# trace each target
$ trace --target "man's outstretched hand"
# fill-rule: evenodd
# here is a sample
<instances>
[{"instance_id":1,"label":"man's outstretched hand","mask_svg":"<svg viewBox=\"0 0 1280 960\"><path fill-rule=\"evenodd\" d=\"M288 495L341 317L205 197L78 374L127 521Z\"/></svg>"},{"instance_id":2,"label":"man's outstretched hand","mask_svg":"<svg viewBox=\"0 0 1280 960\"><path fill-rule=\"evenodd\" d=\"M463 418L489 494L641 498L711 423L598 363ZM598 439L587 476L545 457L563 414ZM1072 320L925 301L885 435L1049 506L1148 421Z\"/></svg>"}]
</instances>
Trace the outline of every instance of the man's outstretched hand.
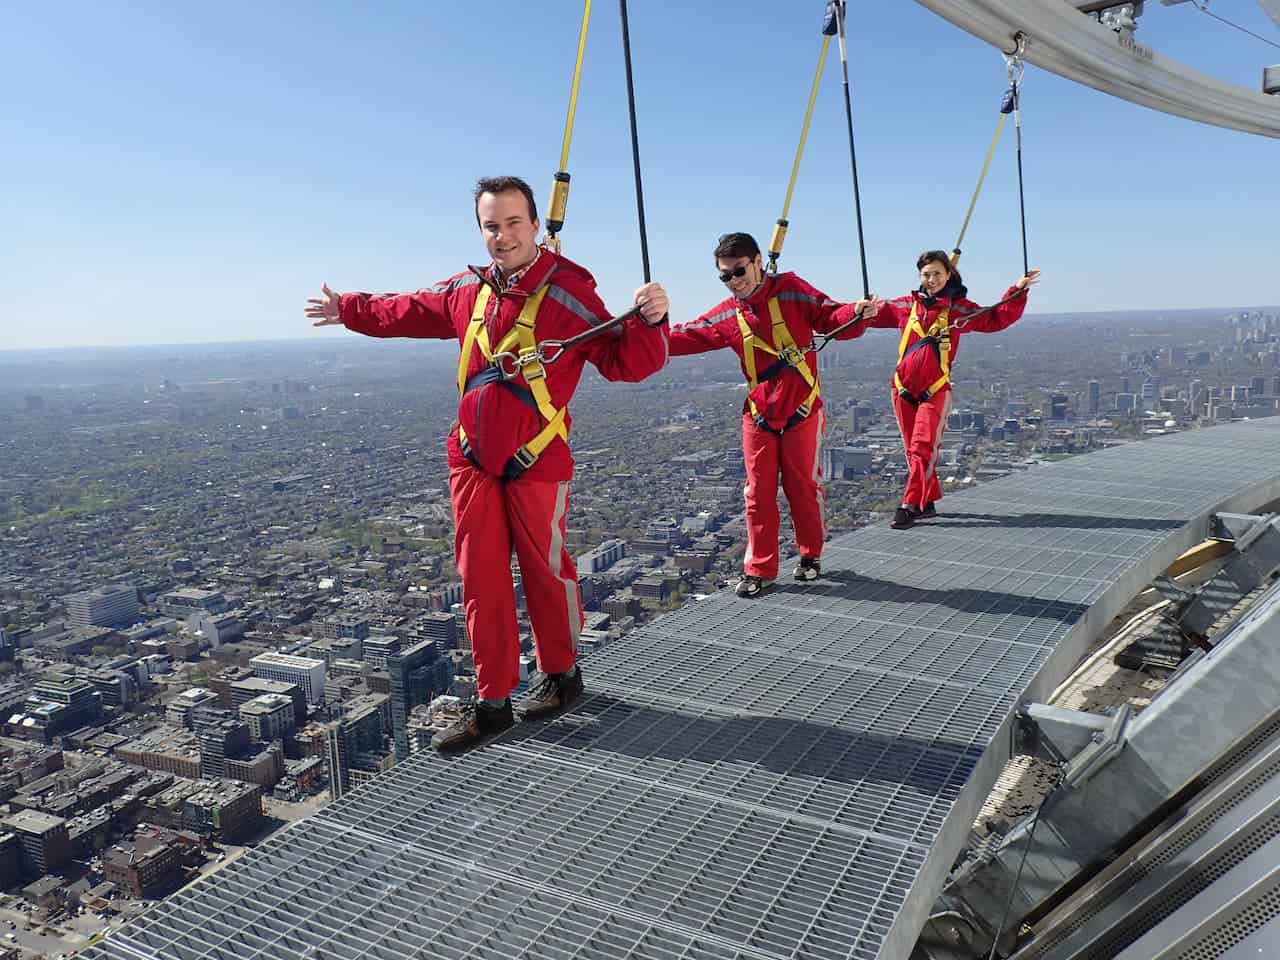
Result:
<instances>
[{"instance_id":1,"label":"man's outstretched hand","mask_svg":"<svg viewBox=\"0 0 1280 960\"><path fill-rule=\"evenodd\" d=\"M640 309L641 315L646 323L651 326L658 326L668 314L669 304L667 293L659 283L651 282L638 289L635 294L635 303Z\"/></svg>"},{"instance_id":2,"label":"man's outstretched hand","mask_svg":"<svg viewBox=\"0 0 1280 960\"><path fill-rule=\"evenodd\" d=\"M340 295L333 292L326 284L322 285L322 297L308 298L305 313L307 317L316 320L312 325L318 327L322 326L340 324Z\"/></svg>"}]
</instances>

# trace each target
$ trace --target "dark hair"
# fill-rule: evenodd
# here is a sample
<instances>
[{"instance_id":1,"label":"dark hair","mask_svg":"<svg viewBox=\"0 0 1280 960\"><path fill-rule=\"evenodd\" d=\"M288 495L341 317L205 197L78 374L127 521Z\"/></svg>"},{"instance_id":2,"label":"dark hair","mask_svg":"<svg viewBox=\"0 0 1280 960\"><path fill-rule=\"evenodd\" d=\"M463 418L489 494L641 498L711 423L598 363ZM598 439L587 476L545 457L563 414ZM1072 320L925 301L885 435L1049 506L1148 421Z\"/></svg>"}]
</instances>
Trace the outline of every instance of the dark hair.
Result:
<instances>
[{"instance_id":1,"label":"dark hair","mask_svg":"<svg viewBox=\"0 0 1280 960\"><path fill-rule=\"evenodd\" d=\"M486 193L497 194L513 191L520 191L524 196L528 205L530 221L537 221L537 210L533 192L529 184L519 177L510 176L480 178L475 186L474 199L476 206L476 218L479 225L478 202L481 196Z\"/></svg>"},{"instance_id":2,"label":"dark hair","mask_svg":"<svg viewBox=\"0 0 1280 960\"><path fill-rule=\"evenodd\" d=\"M952 262L950 255L944 251L934 249L922 253L917 260L916 267L917 271L922 270L925 265L932 262L941 263L950 273L949 285L960 286L963 282L959 270Z\"/></svg>"},{"instance_id":3,"label":"dark hair","mask_svg":"<svg viewBox=\"0 0 1280 960\"><path fill-rule=\"evenodd\" d=\"M750 234L741 232L725 233L719 237L714 253L716 259L747 257L753 258L759 256L761 252L757 242Z\"/></svg>"}]
</instances>

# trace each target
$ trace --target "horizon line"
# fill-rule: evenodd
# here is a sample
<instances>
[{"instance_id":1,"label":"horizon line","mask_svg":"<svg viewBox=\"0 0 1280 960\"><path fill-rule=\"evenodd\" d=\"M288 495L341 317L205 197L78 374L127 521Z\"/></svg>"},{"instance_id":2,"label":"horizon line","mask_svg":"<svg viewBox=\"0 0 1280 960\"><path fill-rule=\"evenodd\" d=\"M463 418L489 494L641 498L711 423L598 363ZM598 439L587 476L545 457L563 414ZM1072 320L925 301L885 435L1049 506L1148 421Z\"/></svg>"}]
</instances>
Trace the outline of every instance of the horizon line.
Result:
<instances>
[{"instance_id":1,"label":"horizon line","mask_svg":"<svg viewBox=\"0 0 1280 960\"><path fill-rule=\"evenodd\" d=\"M147 348L180 348L266 344L298 344L309 340L313 343L319 343L314 333L289 337L270 337L250 339L119 343L111 344L85 344L30 346L0 346L0 357L9 354L47 352L63 350L117 350ZM1073 316L1084 317L1119 314L1223 312L1227 313L1258 310L1263 311L1280 310L1280 303L1238 306L1171 307L1129 308L1080 311L1059 311L1027 313L1024 318ZM405 337L383 338L361 336L348 342L366 344L383 340L407 341L426 343L447 343L457 338L419 338ZM333 334L321 332L320 336L334 339Z\"/></svg>"}]
</instances>

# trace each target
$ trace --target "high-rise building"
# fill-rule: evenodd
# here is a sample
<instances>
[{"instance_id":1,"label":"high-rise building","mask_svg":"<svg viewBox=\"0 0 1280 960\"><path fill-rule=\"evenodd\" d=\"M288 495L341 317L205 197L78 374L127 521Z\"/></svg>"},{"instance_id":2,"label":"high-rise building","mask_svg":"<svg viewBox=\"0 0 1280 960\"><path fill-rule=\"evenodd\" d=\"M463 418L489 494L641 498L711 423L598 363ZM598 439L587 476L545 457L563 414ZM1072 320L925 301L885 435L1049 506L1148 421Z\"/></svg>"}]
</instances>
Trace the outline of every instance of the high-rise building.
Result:
<instances>
[{"instance_id":1,"label":"high-rise building","mask_svg":"<svg viewBox=\"0 0 1280 960\"><path fill-rule=\"evenodd\" d=\"M1088 386L1088 412L1090 416L1097 416L1101 408L1101 389L1099 381L1095 380L1090 380Z\"/></svg>"},{"instance_id":2,"label":"high-rise building","mask_svg":"<svg viewBox=\"0 0 1280 960\"><path fill-rule=\"evenodd\" d=\"M83 678L66 676L59 676L40 680L33 684L28 702L28 709L33 711L39 723L42 718L47 718L47 733L51 735L75 729L98 721L102 716L102 695L92 684ZM54 706L53 710L41 711L37 705L41 703Z\"/></svg>"},{"instance_id":3,"label":"high-rise building","mask_svg":"<svg viewBox=\"0 0 1280 960\"><path fill-rule=\"evenodd\" d=\"M420 632L421 636L434 642L438 651L442 652L457 648L457 622L452 613L440 611L431 611L420 618L421 627Z\"/></svg>"},{"instance_id":4,"label":"high-rise building","mask_svg":"<svg viewBox=\"0 0 1280 960\"><path fill-rule=\"evenodd\" d=\"M95 672L88 677L90 684L100 693L104 706L129 707L138 701L138 684L134 676L124 671L103 669Z\"/></svg>"},{"instance_id":5,"label":"high-rise building","mask_svg":"<svg viewBox=\"0 0 1280 960\"><path fill-rule=\"evenodd\" d=\"M237 719L232 712L219 709L204 708L194 711L193 724L200 748L200 765L201 777L205 779L220 779L226 776L226 759L242 756L248 752L250 741L248 725Z\"/></svg>"},{"instance_id":6,"label":"high-rise building","mask_svg":"<svg viewBox=\"0 0 1280 960\"><path fill-rule=\"evenodd\" d=\"M457 649L467 651L471 651L472 647L468 628L466 623L465 606L463 603L454 603L450 609L456 620L458 625L457 638L458 636L458 644Z\"/></svg>"},{"instance_id":7,"label":"high-rise building","mask_svg":"<svg viewBox=\"0 0 1280 960\"><path fill-rule=\"evenodd\" d=\"M294 715L296 727L302 727L307 721L307 699L299 684L256 677L249 677L233 681L230 685L229 692L230 708L237 710L248 701L266 694L275 694L288 697L294 705Z\"/></svg>"},{"instance_id":8,"label":"high-rise building","mask_svg":"<svg viewBox=\"0 0 1280 960\"><path fill-rule=\"evenodd\" d=\"M406 724L409 713L417 705L431 702L434 697L446 693L453 676L450 665L433 641L425 640L386 658L386 670L390 677L391 719L397 760L406 758L410 750Z\"/></svg>"},{"instance_id":9,"label":"high-rise building","mask_svg":"<svg viewBox=\"0 0 1280 960\"><path fill-rule=\"evenodd\" d=\"M39 877L58 869L71 860L72 850L65 819L32 809L26 809L6 818L3 822L4 827L18 835L21 845L22 863L26 873L33 877Z\"/></svg>"},{"instance_id":10,"label":"high-rise building","mask_svg":"<svg viewBox=\"0 0 1280 960\"><path fill-rule=\"evenodd\" d=\"M200 611L215 614L225 613L230 607L225 597L221 592L191 588L181 588L162 595L158 602L168 614L185 618Z\"/></svg>"},{"instance_id":11,"label":"high-rise building","mask_svg":"<svg viewBox=\"0 0 1280 960\"><path fill-rule=\"evenodd\" d=\"M1050 399L1050 418L1059 421L1066 420L1069 398L1064 394L1053 394Z\"/></svg>"},{"instance_id":12,"label":"high-rise building","mask_svg":"<svg viewBox=\"0 0 1280 960\"><path fill-rule=\"evenodd\" d=\"M1249 387L1251 398L1256 398L1266 394L1266 376L1252 376Z\"/></svg>"},{"instance_id":13,"label":"high-rise building","mask_svg":"<svg viewBox=\"0 0 1280 960\"><path fill-rule=\"evenodd\" d=\"M275 693L266 693L245 702L239 708L239 716L248 726L251 739L256 742L267 742L282 739L297 726L293 701L290 697Z\"/></svg>"},{"instance_id":14,"label":"high-rise building","mask_svg":"<svg viewBox=\"0 0 1280 960\"><path fill-rule=\"evenodd\" d=\"M384 670L387 657L399 651L401 644L400 637L393 635L375 634L363 641L364 653L364 660L375 670Z\"/></svg>"},{"instance_id":15,"label":"high-rise building","mask_svg":"<svg viewBox=\"0 0 1280 960\"><path fill-rule=\"evenodd\" d=\"M594 549L578 557L576 565L580 573L599 573L608 569L620 560L626 555L627 545L625 540L613 538L604 541Z\"/></svg>"},{"instance_id":16,"label":"high-rise building","mask_svg":"<svg viewBox=\"0 0 1280 960\"><path fill-rule=\"evenodd\" d=\"M826 478L834 480L847 480L870 473L872 464L872 450L867 447L845 446L831 446L823 448L823 460L822 467Z\"/></svg>"},{"instance_id":17,"label":"high-rise building","mask_svg":"<svg viewBox=\"0 0 1280 960\"><path fill-rule=\"evenodd\" d=\"M75 626L129 627L137 621L140 610L136 587L123 585L109 585L66 596L64 600L69 622Z\"/></svg>"},{"instance_id":18,"label":"high-rise building","mask_svg":"<svg viewBox=\"0 0 1280 960\"><path fill-rule=\"evenodd\" d=\"M309 704L315 704L321 702L324 696L325 671L325 661L304 657L273 653L265 653L251 659L250 663L258 677L299 684Z\"/></svg>"},{"instance_id":19,"label":"high-rise building","mask_svg":"<svg viewBox=\"0 0 1280 960\"><path fill-rule=\"evenodd\" d=\"M170 701L166 710L166 719L172 726L193 729L193 713L198 709L218 707L218 695L207 688L195 687L184 691Z\"/></svg>"},{"instance_id":20,"label":"high-rise building","mask_svg":"<svg viewBox=\"0 0 1280 960\"><path fill-rule=\"evenodd\" d=\"M351 638L363 641L368 638L370 625L368 618L357 614L347 613L341 613L325 618L320 624L320 636L328 638Z\"/></svg>"}]
</instances>

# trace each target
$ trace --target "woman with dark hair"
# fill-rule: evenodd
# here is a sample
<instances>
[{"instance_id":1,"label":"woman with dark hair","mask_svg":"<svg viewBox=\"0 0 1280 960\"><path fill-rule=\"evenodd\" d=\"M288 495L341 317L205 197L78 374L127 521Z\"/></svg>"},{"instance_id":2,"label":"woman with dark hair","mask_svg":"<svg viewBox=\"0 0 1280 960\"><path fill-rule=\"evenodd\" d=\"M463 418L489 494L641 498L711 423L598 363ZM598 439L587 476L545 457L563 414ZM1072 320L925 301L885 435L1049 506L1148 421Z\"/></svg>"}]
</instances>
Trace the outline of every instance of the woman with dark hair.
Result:
<instances>
[{"instance_id":1,"label":"woman with dark hair","mask_svg":"<svg viewBox=\"0 0 1280 960\"><path fill-rule=\"evenodd\" d=\"M994 333L1013 325L1024 312L1027 289L1040 280L1040 270L1032 269L1007 290L998 303L986 309L969 300L958 270L944 251L930 249L917 258L920 287L903 297L883 302L866 323L867 328L894 328L901 331L897 363L893 383L893 403L907 456L908 481L891 526L904 530L919 520L936 516L935 502L942 496L936 470L939 450L951 406L951 370L962 332Z\"/></svg>"}]
</instances>

